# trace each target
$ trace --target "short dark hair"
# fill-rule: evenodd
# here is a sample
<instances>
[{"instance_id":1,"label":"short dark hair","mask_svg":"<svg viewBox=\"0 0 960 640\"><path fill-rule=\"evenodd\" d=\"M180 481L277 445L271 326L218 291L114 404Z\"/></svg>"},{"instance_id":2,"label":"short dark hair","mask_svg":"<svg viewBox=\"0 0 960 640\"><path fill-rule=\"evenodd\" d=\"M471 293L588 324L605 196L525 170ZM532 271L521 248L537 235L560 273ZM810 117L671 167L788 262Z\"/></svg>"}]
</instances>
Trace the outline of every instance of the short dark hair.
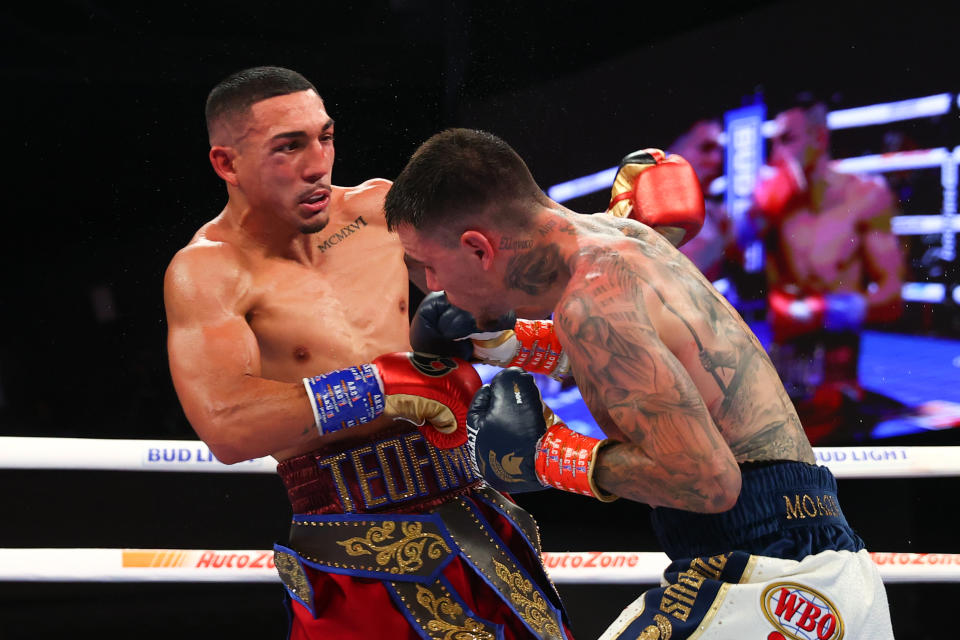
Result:
<instances>
[{"instance_id":1,"label":"short dark hair","mask_svg":"<svg viewBox=\"0 0 960 640\"><path fill-rule=\"evenodd\" d=\"M488 132L454 127L434 135L416 150L388 192L385 201L385 212L388 229L395 230L398 225L408 224L415 228L434 231L443 227L457 233L457 223L475 215L491 213L495 223L505 222L526 227L532 205L549 205L549 200L534 180L525 162L505 141Z\"/></svg>"},{"instance_id":2,"label":"short dark hair","mask_svg":"<svg viewBox=\"0 0 960 640\"><path fill-rule=\"evenodd\" d=\"M687 145L689 138L697 127L707 125L716 125L723 131L724 123L720 118L715 116L707 116L696 119L693 123L688 125L681 131L675 135L670 143L664 149L665 151L672 152Z\"/></svg>"},{"instance_id":3,"label":"short dark hair","mask_svg":"<svg viewBox=\"0 0 960 640\"><path fill-rule=\"evenodd\" d=\"M209 93L206 101L205 112L207 129L210 134L215 123L225 117L231 117L245 113L253 104L269 98L309 90L317 91L314 85L299 73L286 68L274 66L258 66L235 72L218 83Z\"/></svg>"},{"instance_id":4,"label":"short dark hair","mask_svg":"<svg viewBox=\"0 0 960 640\"><path fill-rule=\"evenodd\" d=\"M837 94L826 96L817 91L809 90L802 90L792 93L779 101L772 101L773 113L777 114L796 109L801 109L809 125L826 127L828 112L840 105L841 96Z\"/></svg>"}]
</instances>

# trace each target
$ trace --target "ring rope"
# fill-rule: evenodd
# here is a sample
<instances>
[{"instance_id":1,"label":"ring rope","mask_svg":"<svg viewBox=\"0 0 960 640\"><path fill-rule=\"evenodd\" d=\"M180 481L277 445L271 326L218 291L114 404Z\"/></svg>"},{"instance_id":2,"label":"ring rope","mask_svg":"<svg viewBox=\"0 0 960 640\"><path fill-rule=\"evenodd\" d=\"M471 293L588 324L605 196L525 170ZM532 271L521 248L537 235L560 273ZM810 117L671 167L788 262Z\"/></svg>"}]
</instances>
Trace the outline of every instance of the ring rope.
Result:
<instances>
[{"instance_id":1,"label":"ring rope","mask_svg":"<svg viewBox=\"0 0 960 640\"><path fill-rule=\"evenodd\" d=\"M264 550L136 549L96 548L0 548L0 581L21 582L275 582L279 580L273 561L273 552ZM543 561L552 580L559 584L658 584L670 560L663 552L543 552ZM960 582L960 554L930 553L871 552L872 557L884 583Z\"/></svg>"},{"instance_id":2,"label":"ring rope","mask_svg":"<svg viewBox=\"0 0 960 640\"><path fill-rule=\"evenodd\" d=\"M0 440L0 469L35 469L236 473L275 473L277 462L269 456L229 465L219 462L201 440L133 440L111 439L23 437L2 436ZM960 448L951 446L851 446L845 447L814 447L817 463L828 467L837 478L910 478L960 476Z\"/></svg>"}]
</instances>

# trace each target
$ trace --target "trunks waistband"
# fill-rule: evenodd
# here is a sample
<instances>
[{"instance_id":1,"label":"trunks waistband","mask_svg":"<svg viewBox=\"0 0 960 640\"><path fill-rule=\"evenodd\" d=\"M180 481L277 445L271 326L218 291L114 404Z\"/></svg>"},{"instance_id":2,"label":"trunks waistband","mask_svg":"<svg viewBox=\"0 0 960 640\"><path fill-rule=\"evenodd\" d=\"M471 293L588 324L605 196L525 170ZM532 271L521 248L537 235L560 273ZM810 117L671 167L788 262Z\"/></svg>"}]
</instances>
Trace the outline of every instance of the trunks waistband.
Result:
<instances>
[{"instance_id":1,"label":"trunks waistband","mask_svg":"<svg viewBox=\"0 0 960 640\"><path fill-rule=\"evenodd\" d=\"M787 558L800 557L828 549L858 551L865 546L845 519L838 500L836 480L828 468L797 462L784 461L762 466L751 466L742 468L742 489L736 505L724 513L704 514L663 507L652 510L651 518L655 534L667 555L673 559L713 555L736 550L746 551L753 554Z\"/></svg>"},{"instance_id":2,"label":"trunks waistband","mask_svg":"<svg viewBox=\"0 0 960 640\"><path fill-rule=\"evenodd\" d=\"M284 483L294 513L306 514L394 512L427 508L479 485L480 479L473 469L466 445L446 450L432 446L416 428L411 425L395 427L364 439L338 443L280 462L277 471Z\"/></svg>"}]
</instances>

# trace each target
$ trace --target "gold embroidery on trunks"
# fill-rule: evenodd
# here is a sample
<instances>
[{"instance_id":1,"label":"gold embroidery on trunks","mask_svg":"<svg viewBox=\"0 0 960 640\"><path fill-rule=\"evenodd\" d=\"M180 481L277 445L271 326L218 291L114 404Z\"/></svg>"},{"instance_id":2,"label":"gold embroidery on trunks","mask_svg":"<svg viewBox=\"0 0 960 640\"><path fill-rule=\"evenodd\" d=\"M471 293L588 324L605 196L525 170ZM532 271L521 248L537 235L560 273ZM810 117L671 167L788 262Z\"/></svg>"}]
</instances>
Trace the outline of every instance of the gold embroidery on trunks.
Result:
<instances>
[{"instance_id":1,"label":"gold embroidery on trunks","mask_svg":"<svg viewBox=\"0 0 960 640\"><path fill-rule=\"evenodd\" d=\"M363 465L362 457L366 455L372 454L374 450L372 446L365 446L353 450L350 455L355 469L359 486L367 508L370 508L388 503L386 495L374 496L368 481L382 475L382 469L367 470Z\"/></svg>"},{"instance_id":2,"label":"gold embroidery on trunks","mask_svg":"<svg viewBox=\"0 0 960 640\"><path fill-rule=\"evenodd\" d=\"M332 475L334 479L337 492L344 507L344 511L355 513L356 509L351 498L349 489L339 464L346 459L346 452L318 460L318 466L321 467L329 466Z\"/></svg>"},{"instance_id":3,"label":"gold embroidery on trunks","mask_svg":"<svg viewBox=\"0 0 960 640\"><path fill-rule=\"evenodd\" d=\"M462 606L454 599L444 585L438 581L429 586L418 583L402 582L393 582L389 583L419 627L433 640L495 640L497 636L497 626L487 621L467 617Z\"/></svg>"},{"instance_id":4,"label":"gold embroidery on trunks","mask_svg":"<svg viewBox=\"0 0 960 640\"><path fill-rule=\"evenodd\" d=\"M701 587L706 579L718 580L730 555L726 554L704 558L694 558L687 569L679 573L676 581L666 587L663 591L659 608L661 612L667 614L680 621L685 622L691 613Z\"/></svg>"},{"instance_id":5,"label":"gold embroidery on trunks","mask_svg":"<svg viewBox=\"0 0 960 640\"><path fill-rule=\"evenodd\" d=\"M467 560L482 574L504 600L516 604L518 593L509 577L513 575L522 576L513 563L510 557L497 541L492 538L485 527L462 498L441 506L437 509ZM547 606L537 587L525 582L535 596L533 600L540 609L517 606L516 612L539 638L562 638L558 613ZM471 532L481 532L484 538L472 540L470 544L463 543L471 537ZM503 578L496 564L504 568ZM494 553L503 561L494 560ZM482 552L476 545L484 545ZM550 616L548 620L542 620L546 616Z\"/></svg>"},{"instance_id":6,"label":"gold embroidery on trunks","mask_svg":"<svg viewBox=\"0 0 960 640\"><path fill-rule=\"evenodd\" d=\"M285 586L287 586L293 594L305 602L310 602L310 587L309 582L301 566L294 556L288 553L282 552L275 552L274 557L274 562L281 579Z\"/></svg>"},{"instance_id":7,"label":"gold embroidery on trunks","mask_svg":"<svg viewBox=\"0 0 960 640\"><path fill-rule=\"evenodd\" d=\"M519 610L523 618L539 633L545 633L555 636L560 636L560 630L552 618L547 605L540 593L536 591L530 581L524 578L520 572L511 570L496 560L492 559L497 576L502 581L508 586L510 599Z\"/></svg>"},{"instance_id":8,"label":"gold embroidery on trunks","mask_svg":"<svg viewBox=\"0 0 960 640\"><path fill-rule=\"evenodd\" d=\"M441 452L443 451L431 446L427 446L427 451L433 465L434 472L440 489L445 490L449 485L452 489L457 486L456 480L450 471L450 483L447 482L447 477L444 472L441 459L445 462L449 471L449 463L445 455Z\"/></svg>"},{"instance_id":9,"label":"gold embroidery on trunks","mask_svg":"<svg viewBox=\"0 0 960 640\"><path fill-rule=\"evenodd\" d=\"M419 455L414 447L414 442L423 442L423 437L418 430L405 436L404 437L405 448L409 457L412 462L413 472L417 482L418 493L423 494L427 493L427 486L425 482L422 467L432 464L430 458L424 458Z\"/></svg>"},{"instance_id":10,"label":"gold embroidery on trunks","mask_svg":"<svg viewBox=\"0 0 960 640\"><path fill-rule=\"evenodd\" d=\"M400 522L401 538L392 542L397 523L392 521L385 521L382 526L372 526L363 537L354 537L338 542L350 556L374 555L378 565L393 574L415 573L424 565L424 552L427 558L436 560L451 551L442 536L434 533L424 532L422 522Z\"/></svg>"},{"instance_id":11,"label":"gold embroidery on trunks","mask_svg":"<svg viewBox=\"0 0 960 640\"><path fill-rule=\"evenodd\" d=\"M483 624L471 618L465 616L461 606L448 597L438 597L429 590L417 583L417 602L431 613L433 617L426 625L428 631L441 633L444 639L457 640L494 640L495 636L484 628Z\"/></svg>"},{"instance_id":12,"label":"gold embroidery on trunks","mask_svg":"<svg viewBox=\"0 0 960 640\"><path fill-rule=\"evenodd\" d=\"M398 438L381 442L376 445L376 456L381 467L389 498L393 503L406 500L416 495L416 490L411 473L404 458L401 448L401 442ZM400 491L386 455L387 449L392 449L398 461L398 466L403 482L404 490Z\"/></svg>"},{"instance_id":13,"label":"gold embroidery on trunks","mask_svg":"<svg viewBox=\"0 0 960 640\"><path fill-rule=\"evenodd\" d=\"M648 625L637 638L637 640L668 640L672 635L672 626L669 620L661 614L655 614L654 619L655 625Z\"/></svg>"},{"instance_id":14,"label":"gold embroidery on trunks","mask_svg":"<svg viewBox=\"0 0 960 640\"><path fill-rule=\"evenodd\" d=\"M840 515L840 509L835 497L829 494L811 496L807 494L796 494L792 497L784 495L786 520L791 520Z\"/></svg>"}]
</instances>

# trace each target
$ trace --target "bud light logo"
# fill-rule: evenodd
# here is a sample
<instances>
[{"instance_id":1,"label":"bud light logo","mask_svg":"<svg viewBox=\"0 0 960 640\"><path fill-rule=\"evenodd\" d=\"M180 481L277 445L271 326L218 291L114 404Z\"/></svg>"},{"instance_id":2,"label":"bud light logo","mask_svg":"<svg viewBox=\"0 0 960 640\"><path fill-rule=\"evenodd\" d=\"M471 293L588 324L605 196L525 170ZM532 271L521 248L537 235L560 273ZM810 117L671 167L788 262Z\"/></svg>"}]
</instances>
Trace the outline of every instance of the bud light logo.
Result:
<instances>
[{"instance_id":1,"label":"bud light logo","mask_svg":"<svg viewBox=\"0 0 960 640\"><path fill-rule=\"evenodd\" d=\"M415 352L410 352L409 357L410 361L415 368L421 373L427 376L434 377L443 377L459 367L454 360L450 358Z\"/></svg>"},{"instance_id":2,"label":"bud light logo","mask_svg":"<svg viewBox=\"0 0 960 640\"><path fill-rule=\"evenodd\" d=\"M844 625L837 609L827 598L815 590L799 584L782 582L773 584L766 588L762 596L762 607L767 618L777 630L767 635L767 640L842 640L844 633Z\"/></svg>"}]
</instances>

